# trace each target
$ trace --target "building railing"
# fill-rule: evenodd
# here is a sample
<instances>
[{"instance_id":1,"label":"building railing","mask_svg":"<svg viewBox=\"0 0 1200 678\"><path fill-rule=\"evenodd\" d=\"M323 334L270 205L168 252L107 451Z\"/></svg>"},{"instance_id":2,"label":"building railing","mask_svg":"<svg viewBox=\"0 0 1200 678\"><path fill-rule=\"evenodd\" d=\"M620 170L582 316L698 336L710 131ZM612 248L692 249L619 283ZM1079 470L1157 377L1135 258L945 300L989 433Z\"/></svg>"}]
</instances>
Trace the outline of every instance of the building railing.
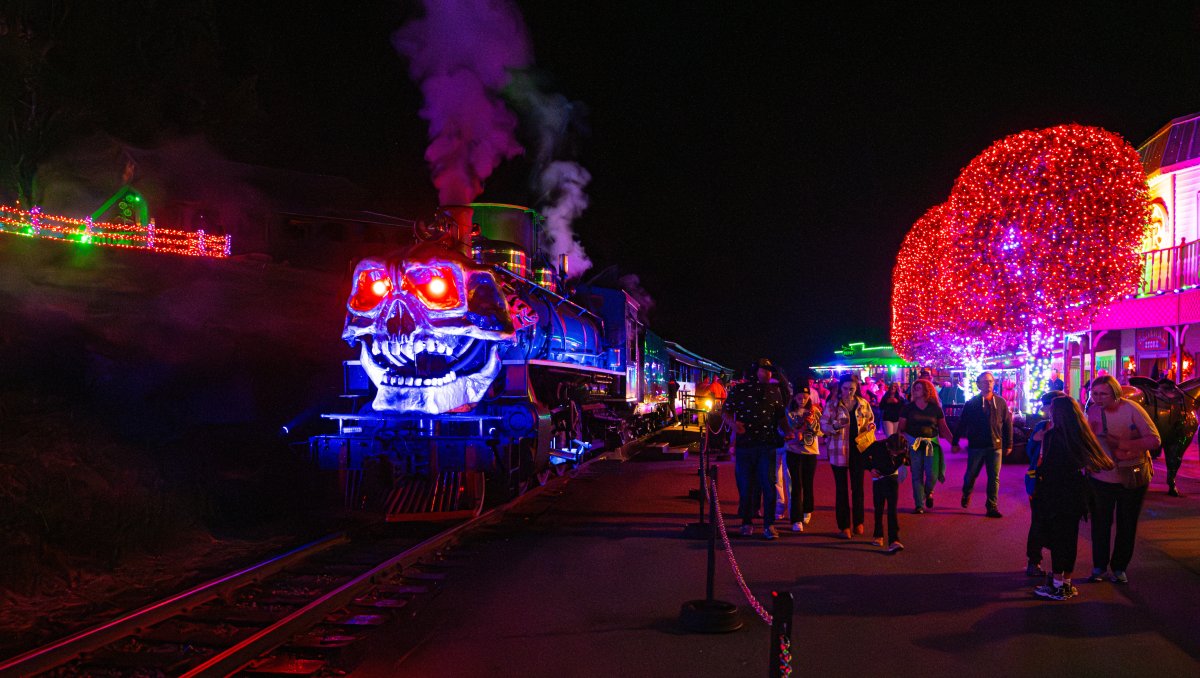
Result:
<instances>
[{"instance_id":1,"label":"building railing","mask_svg":"<svg viewBox=\"0 0 1200 678\"><path fill-rule=\"evenodd\" d=\"M1143 271L1137 295L1142 297L1180 290L1200 285L1200 241L1184 242L1178 246L1142 253Z\"/></svg>"}]
</instances>

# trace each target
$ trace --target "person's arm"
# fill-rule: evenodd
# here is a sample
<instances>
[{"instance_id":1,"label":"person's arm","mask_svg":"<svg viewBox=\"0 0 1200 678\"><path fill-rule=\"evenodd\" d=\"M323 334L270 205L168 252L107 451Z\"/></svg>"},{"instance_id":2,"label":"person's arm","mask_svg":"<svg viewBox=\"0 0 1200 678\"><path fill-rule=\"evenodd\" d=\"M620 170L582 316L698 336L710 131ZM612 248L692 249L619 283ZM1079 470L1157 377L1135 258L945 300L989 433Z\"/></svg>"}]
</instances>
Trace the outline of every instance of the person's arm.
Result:
<instances>
[{"instance_id":1,"label":"person's arm","mask_svg":"<svg viewBox=\"0 0 1200 678\"><path fill-rule=\"evenodd\" d=\"M1127 459L1137 455L1121 455L1117 452L1131 453L1157 449L1162 445L1161 437L1155 425L1143 408L1136 403L1125 401L1131 409L1131 416L1139 437L1132 439L1119 441L1113 453Z\"/></svg>"},{"instance_id":2,"label":"person's arm","mask_svg":"<svg viewBox=\"0 0 1200 678\"><path fill-rule=\"evenodd\" d=\"M1007 456L1012 453L1013 421L1012 413L1009 409L1006 402L1002 400L1000 402L1004 403L1004 414L1002 430L1003 454Z\"/></svg>"},{"instance_id":3,"label":"person's arm","mask_svg":"<svg viewBox=\"0 0 1200 678\"><path fill-rule=\"evenodd\" d=\"M970 417L972 413L971 403L966 403L962 411L954 432L951 444L955 448L959 447L960 439L966 436Z\"/></svg>"},{"instance_id":4,"label":"person's arm","mask_svg":"<svg viewBox=\"0 0 1200 678\"><path fill-rule=\"evenodd\" d=\"M944 416L938 417L939 432L942 438L948 441L953 437Z\"/></svg>"}]
</instances>

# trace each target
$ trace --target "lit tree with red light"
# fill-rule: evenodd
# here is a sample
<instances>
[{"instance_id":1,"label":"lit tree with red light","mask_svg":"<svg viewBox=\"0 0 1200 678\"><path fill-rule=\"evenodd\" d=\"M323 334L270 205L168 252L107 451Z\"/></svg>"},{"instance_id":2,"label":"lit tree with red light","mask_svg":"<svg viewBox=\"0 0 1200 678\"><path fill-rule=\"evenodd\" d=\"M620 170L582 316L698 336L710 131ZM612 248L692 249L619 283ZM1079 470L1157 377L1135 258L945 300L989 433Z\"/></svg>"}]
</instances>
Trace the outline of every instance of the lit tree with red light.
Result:
<instances>
[{"instance_id":1,"label":"lit tree with red light","mask_svg":"<svg viewBox=\"0 0 1200 678\"><path fill-rule=\"evenodd\" d=\"M931 323L935 322L939 313L938 303L937 266L939 259L942 217L946 207L942 204L931 208L915 222L901 245L893 272L893 292L891 338L895 351L906 360L920 362L928 357L934 347L929 339Z\"/></svg>"},{"instance_id":2,"label":"lit tree with red light","mask_svg":"<svg viewBox=\"0 0 1200 678\"><path fill-rule=\"evenodd\" d=\"M944 260L943 223L950 207L945 203L931 208L913 224L901 247L893 273L892 343L898 354L908 360L924 364L963 364L981 359L985 351L985 339L946 314L939 292L939 279Z\"/></svg>"},{"instance_id":3,"label":"lit tree with red light","mask_svg":"<svg viewBox=\"0 0 1200 678\"><path fill-rule=\"evenodd\" d=\"M1119 297L1136 291L1141 269L1138 250L1149 222L1150 208L1144 172L1137 152L1119 136L1099 128L1074 125L1018 133L993 144L964 168L955 184L944 224L946 266L939 278L939 289L946 313L966 327L989 335L1002 344L990 347L995 351L1037 351L1033 343L1085 327L1099 310Z\"/></svg>"},{"instance_id":4,"label":"lit tree with red light","mask_svg":"<svg viewBox=\"0 0 1200 678\"><path fill-rule=\"evenodd\" d=\"M1063 333L1083 329L1103 306L1136 290L1142 266L1138 251L1149 223L1150 206L1144 173L1137 152L1118 135L1096 127L1066 125L1014 134L990 146L961 172L939 221L936 310L926 319L927 333L942 345L928 352L910 342L916 331L904 323L897 325L899 294L893 301L894 340L911 347L915 355L942 358L984 352L991 355L1010 353L1024 356L1036 380L1027 389L1041 389L1048 366L1049 352ZM898 256L894 292L907 288L915 245ZM913 230L931 232L933 227L918 221Z\"/></svg>"}]
</instances>

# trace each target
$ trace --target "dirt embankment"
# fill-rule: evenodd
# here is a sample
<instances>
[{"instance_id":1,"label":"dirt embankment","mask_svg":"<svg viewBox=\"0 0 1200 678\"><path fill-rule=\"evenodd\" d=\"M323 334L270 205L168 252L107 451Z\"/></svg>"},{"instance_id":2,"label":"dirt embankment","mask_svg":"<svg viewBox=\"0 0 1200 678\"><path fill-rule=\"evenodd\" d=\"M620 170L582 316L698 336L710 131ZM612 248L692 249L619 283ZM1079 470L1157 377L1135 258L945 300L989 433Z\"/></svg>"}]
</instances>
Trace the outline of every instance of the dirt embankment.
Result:
<instances>
[{"instance_id":1,"label":"dirt embankment","mask_svg":"<svg viewBox=\"0 0 1200 678\"><path fill-rule=\"evenodd\" d=\"M64 592L118 572L136 558L152 559L175 550L208 549L234 535L260 534L268 542L278 534L262 525L293 525L302 532L322 502L314 478L298 452L279 436L280 427L340 391L342 361L352 353L339 339L347 281L340 276L249 260L211 260L56 243L0 235L0 544L0 602Z\"/></svg>"}]
</instances>

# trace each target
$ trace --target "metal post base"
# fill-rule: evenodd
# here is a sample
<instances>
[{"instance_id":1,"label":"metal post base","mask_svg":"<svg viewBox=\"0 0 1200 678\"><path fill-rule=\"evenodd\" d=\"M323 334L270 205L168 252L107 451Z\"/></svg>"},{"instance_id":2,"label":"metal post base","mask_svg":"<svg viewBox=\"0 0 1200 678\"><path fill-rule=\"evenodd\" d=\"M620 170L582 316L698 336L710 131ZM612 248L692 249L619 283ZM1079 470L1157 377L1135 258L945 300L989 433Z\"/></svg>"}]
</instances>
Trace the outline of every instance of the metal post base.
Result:
<instances>
[{"instance_id":1,"label":"metal post base","mask_svg":"<svg viewBox=\"0 0 1200 678\"><path fill-rule=\"evenodd\" d=\"M683 531L682 537L686 539L709 539L712 533L712 527L710 523L704 522L693 522L686 525Z\"/></svg>"},{"instance_id":2,"label":"metal post base","mask_svg":"<svg viewBox=\"0 0 1200 678\"><path fill-rule=\"evenodd\" d=\"M701 600L688 601L682 605L680 615L680 623L686 631L697 633L726 633L734 631L742 627L743 623L740 618L737 606L727 602L716 600Z\"/></svg>"}]
</instances>

